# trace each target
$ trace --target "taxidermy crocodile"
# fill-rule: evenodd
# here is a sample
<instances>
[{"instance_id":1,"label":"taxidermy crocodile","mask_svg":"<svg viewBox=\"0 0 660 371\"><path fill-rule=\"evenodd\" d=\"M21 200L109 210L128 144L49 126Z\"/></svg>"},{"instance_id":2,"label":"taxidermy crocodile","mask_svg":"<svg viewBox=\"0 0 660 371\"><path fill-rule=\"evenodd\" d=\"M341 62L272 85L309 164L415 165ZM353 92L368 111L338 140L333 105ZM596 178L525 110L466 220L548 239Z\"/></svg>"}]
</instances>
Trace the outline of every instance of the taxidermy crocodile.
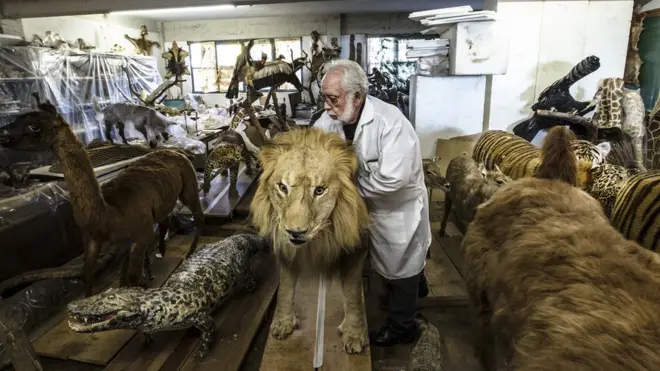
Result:
<instances>
[{"instance_id":1,"label":"taxidermy crocodile","mask_svg":"<svg viewBox=\"0 0 660 371\"><path fill-rule=\"evenodd\" d=\"M255 285L249 267L250 257L267 247L268 239L249 234L239 234L227 238L220 242L203 246L181 264L160 288L125 287L114 289L86 298L74 301L68 305L69 326L74 332L89 333L120 329L131 329L143 332L150 342L150 333L196 327L202 332L200 346L196 357L200 360L208 354L213 339L214 323L211 315L237 288L242 287L247 291L254 291Z\"/></svg>"},{"instance_id":2,"label":"taxidermy crocodile","mask_svg":"<svg viewBox=\"0 0 660 371\"><path fill-rule=\"evenodd\" d=\"M428 322L426 318L419 316L416 321L420 329L421 334L412 351L409 358L409 362L406 371L443 371L445 366L445 344L442 336L434 325Z\"/></svg>"}]
</instances>

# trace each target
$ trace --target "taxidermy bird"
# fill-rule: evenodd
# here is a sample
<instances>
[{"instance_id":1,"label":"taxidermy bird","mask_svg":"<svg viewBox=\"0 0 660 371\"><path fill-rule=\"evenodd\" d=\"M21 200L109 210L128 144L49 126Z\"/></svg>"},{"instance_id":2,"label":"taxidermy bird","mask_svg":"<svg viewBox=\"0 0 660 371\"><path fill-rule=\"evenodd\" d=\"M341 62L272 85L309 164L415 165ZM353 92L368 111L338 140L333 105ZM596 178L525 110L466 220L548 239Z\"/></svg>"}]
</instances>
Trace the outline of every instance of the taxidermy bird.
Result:
<instances>
[{"instance_id":1,"label":"taxidermy bird","mask_svg":"<svg viewBox=\"0 0 660 371\"><path fill-rule=\"evenodd\" d=\"M239 83L243 81L248 68L252 67L253 63L250 54L251 49L254 44L254 40L250 40L247 45L243 46L241 53L237 56L234 70L231 81L229 85L228 90L226 94L226 98L232 99L238 96L239 87Z\"/></svg>"},{"instance_id":2,"label":"taxidermy bird","mask_svg":"<svg viewBox=\"0 0 660 371\"><path fill-rule=\"evenodd\" d=\"M282 60L272 61L267 63L260 69L251 74L250 81L246 81L252 89L259 90L268 87L275 87L287 82L292 84L299 92L302 88L302 84L295 73L294 67L290 64Z\"/></svg>"}]
</instances>

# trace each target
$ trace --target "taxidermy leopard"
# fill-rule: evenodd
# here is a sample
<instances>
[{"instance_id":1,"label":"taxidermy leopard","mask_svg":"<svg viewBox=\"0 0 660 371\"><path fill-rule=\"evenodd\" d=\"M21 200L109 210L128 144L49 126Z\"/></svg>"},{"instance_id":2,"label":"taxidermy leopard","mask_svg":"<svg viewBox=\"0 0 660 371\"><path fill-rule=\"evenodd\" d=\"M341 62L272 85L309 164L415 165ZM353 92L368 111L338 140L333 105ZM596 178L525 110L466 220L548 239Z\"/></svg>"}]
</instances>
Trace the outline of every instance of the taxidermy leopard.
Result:
<instances>
[{"instance_id":1,"label":"taxidermy leopard","mask_svg":"<svg viewBox=\"0 0 660 371\"><path fill-rule=\"evenodd\" d=\"M626 180L633 175L642 171L638 169L631 169L609 163L605 163L601 165L593 168L589 172L588 180L585 189L586 192L597 200L601 205L606 216L610 218L616 199L617 195Z\"/></svg>"},{"instance_id":2,"label":"taxidermy leopard","mask_svg":"<svg viewBox=\"0 0 660 371\"><path fill-rule=\"evenodd\" d=\"M181 264L160 288L125 287L114 289L86 298L73 301L68 306L69 326L72 331L83 333L90 333L120 329L133 329L144 333L147 343L151 341L150 333L196 327L202 332L199 350L196 356L199 361L209 353L212 342L214 329L212 313L225 302L229 296L241 287L247 291L253 291L256 286L249 269L250 258L259 252L264 250L270 245L266 238L248 234L238 234L219 242L203 246Z\"/></svg>"},{"instance_id":3,"label":"taxidermy leopard","mask_svg":"<svg viewBox=\"0 0 660 371\"><path fill-rule=\"evenodd\" d=\"M207 194L210 189L210 183L214 176L214 171L219 168L221 174L229 170L230 180L230 191L235 192L240 162L245 162L246 166L246 174L252 176L256 174L258 160L254 154L248 149L244 140L240 134L233 130L229 129L220 135L217 146L212 150L207 159L204 174L204 179L202 187L204 194Z\"/></svg>"}]
</instances>

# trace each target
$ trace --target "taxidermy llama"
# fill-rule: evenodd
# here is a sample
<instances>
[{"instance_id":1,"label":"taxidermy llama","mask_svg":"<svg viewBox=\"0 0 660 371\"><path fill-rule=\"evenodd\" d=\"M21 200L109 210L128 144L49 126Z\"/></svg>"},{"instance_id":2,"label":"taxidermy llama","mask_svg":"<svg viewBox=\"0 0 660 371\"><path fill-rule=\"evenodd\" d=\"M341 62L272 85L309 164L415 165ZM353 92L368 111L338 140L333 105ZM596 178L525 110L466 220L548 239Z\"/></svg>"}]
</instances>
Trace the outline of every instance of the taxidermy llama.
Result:
<instances>
[{"instance_id":1,"label":"taxidermy llama","mask_svg":"<svg viewBox=\"0 0 660 371\"><path fill-rule=\"evenodd\" d=\"M444 213L440 229L440 235L444 236L447 222L453 207L456 225L464 234L468 224L472 221L478 206L487 200L503 185L512 181L511 178L502 173L499 168L495 164L495 170L487 170L483 163L478 163L471 158L465 152L460 156L458 156L451 160L447 167L446 176L447 188L444 206Z\"/></svg>"},{"instance_id":2,"label":"taxidermy llama","mask_svg":"<svg viewBox=\"0 0 660 371\"><path fill-rule=\"evenodd\" d=\"M53 105L49 102L39 105L39 110L19 116L16 122L4 127L0 135L0 144L12 149L39 151L52 149L62 166L75 219L85 240L83 276L86 296L92 295L92 278L97 258L104 245L118 241L131 240L133 245L120 280L121 285L134 286L142 281L142 270L149 247L154 241L153 224L165 221L179 199L193 213L197 230L188 255L195 250L203 225L204 218L198 195L198 184L195 171L190 160L178 152L163 149L152 152L137 160L127 167L118 175L99 188L90 160L80 141Z\"/></svg>"},{"instance_id":3,"label":"taxidermy llama","mask_svg":"<svg viewBox=\"0 0 660 371\"><path fill-rule=\"evenodd\" d=\"M535 178L519 179L504 186L480 207L463 240L462 249L466 264L466 282L473 310L477 317L482 358L487 369L505 363L508 370L554 371L559 370L598 370L643 371L657 369L660 361L660 256L623 237L610 223L598 202L585 192L573 186L578 178L574 155L570 146L570 134L564 127L554 127L545 138L542 160ZM495 351L495 362L484 354L488 351Z\"/></svg>"}]
</instances>

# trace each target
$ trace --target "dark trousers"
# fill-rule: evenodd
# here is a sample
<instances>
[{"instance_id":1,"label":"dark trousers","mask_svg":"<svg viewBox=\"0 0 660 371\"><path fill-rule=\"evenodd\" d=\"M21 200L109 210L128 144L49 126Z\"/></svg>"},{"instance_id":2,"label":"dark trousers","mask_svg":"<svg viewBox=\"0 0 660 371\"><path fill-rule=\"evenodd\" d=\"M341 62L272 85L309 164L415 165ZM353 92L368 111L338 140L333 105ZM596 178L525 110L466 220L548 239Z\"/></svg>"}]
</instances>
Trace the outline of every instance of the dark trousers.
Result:
<instances>
[{"instance_id":1,"label":"dark trousers","mask_svg":"<svg viewBox=\"0 0 660 371\"><path fill-rule=\"evenodd\" d=\"M412 329L415 325L415 318L417 314L417 310L418 292L420 283L420 279L425 280L424 274L424 270L419 274L408 278L393 280L385 280L388 293L388 301L387 305L388 319L388 323L396 329L404 331Z\"/></svg>"}]
</instances>

